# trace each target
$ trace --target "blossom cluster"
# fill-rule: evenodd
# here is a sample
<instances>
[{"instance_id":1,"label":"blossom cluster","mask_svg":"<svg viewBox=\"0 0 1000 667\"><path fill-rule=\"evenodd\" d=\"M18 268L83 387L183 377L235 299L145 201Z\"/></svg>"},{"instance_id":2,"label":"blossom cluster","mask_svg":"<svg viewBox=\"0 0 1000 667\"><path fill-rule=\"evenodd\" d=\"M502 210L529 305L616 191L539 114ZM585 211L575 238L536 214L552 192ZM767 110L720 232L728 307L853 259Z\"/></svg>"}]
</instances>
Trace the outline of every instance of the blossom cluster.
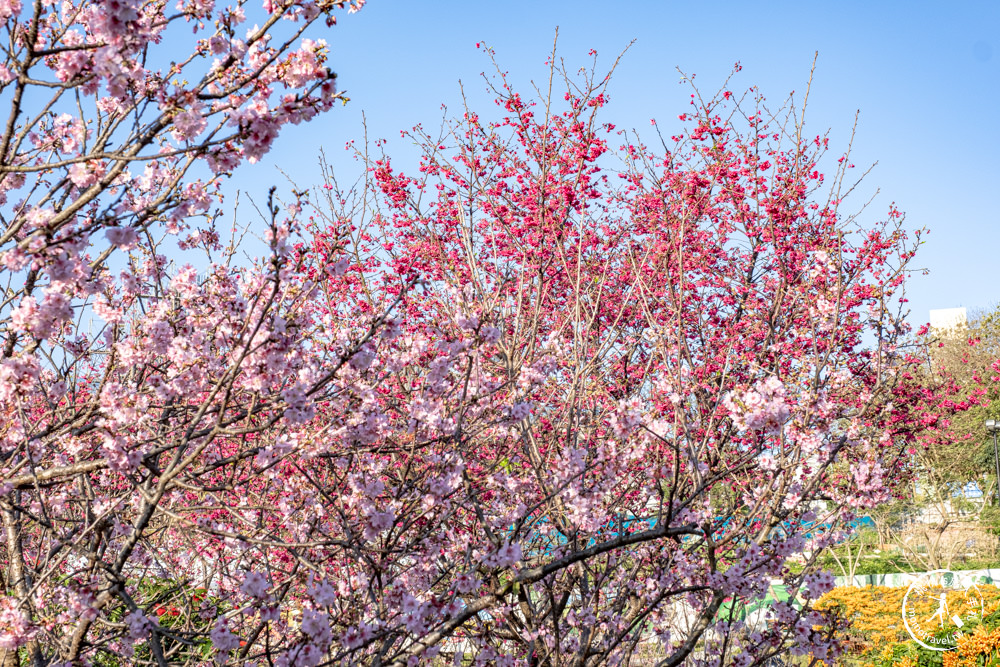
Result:
<instances>
[{"instance_id":1,"label":"blossom cluster","mask_svg":"<svg viewBox=\"0 0 1000 667\"><path fill-rule=\"evenodd\" d=\"M787 401L785 387L778 378L771 376L741 394L728 393L723 398L723 405L729 412L734 424L740 429L763 430L773 433L778 432L791 415L791 408Z\"/></svg>"}]
</instances>

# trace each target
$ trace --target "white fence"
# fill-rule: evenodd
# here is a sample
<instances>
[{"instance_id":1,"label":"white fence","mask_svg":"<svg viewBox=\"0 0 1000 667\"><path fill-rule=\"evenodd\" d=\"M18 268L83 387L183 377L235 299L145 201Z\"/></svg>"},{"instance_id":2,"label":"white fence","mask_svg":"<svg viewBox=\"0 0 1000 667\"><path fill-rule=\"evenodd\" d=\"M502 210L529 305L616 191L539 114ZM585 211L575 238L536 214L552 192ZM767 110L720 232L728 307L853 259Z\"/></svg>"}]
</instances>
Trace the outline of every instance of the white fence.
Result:
<instances>
[{"instance_id":1,"label":"white fence","mask_svg":"<svg viewBox=\"0 0 1000 667\"><path fill-rule=\"evenodd\" d=\"M834 577L836 586L852 586L857 587L876 586L899 587L907 586L924 572L917 572L913 573L901 573L858 575L852 577ZM991 569L971 570L952 570L964 578L979 578L982 583L1000 583L1000 569L995 568Z\"/></svg>"}]
</instances>

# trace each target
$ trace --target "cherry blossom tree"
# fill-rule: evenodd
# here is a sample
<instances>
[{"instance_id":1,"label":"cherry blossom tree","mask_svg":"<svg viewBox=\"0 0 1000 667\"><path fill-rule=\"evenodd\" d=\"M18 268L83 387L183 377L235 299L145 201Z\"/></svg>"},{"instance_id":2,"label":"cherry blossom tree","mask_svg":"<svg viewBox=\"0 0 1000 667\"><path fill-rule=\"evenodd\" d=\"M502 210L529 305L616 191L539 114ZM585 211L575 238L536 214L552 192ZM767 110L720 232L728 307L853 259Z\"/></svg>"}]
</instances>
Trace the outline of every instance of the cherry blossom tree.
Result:
<instances>
[{"instance_id":1,"label":"cherry blossom tree","mask_svg":"<svg viewBox=\"0 0 1000 667\"><path fill-rule=\"evenodd\" d=\"M841 213L850 155L841 156L829 181L817 169L828 142L805 135L801 110L790 105L773 112L756 92L737 98L726 88L707 100L694 91L686 128L654 150L602 120L608 77L571 78L552 57L548 93L531 102L514 91L500 72L493 86L504 117L488 123L470 108L434 136L417 127L408 135L423 151L413 176L396 169L388 155L360 151L371 176L360 191L344 192L331 180L325 230L339 234L349 224L356 279L375 313L403 294L402 317L363 361L358 380L333 408L317 408L332 429L326 477L313 464L307 486L336 508L336 528L308 534L329 549L323 574L337 586L337 602L326 611L333 623L330 656L370 664L410 665L440 656L486 664L591 665L645 655L662 664L761 664L786 651L828 660L838 653L830 633L839 620L813 611L808 603L830 588L833 578L813 568L816 552L842 538L855 515L902 492L923 414L939 400L907 371L922 360L909 351L901 287L913 252L894 206L880 223ZM751 618L739 612L762 600L775 581L785 584L798 602L779 602ZM281 485L299 477L288 465L306 467L290 450Z\"/></svg>"},{"instance_id":2,"label":"cherry blossom tree","mask_svg":"<svg viewBox=\"0 0 1000 667\"><path fill-rule=\"evenodd\" d=\"M494 78L501 118L487 122L469 108L438 135L410 132L425 155L410 177L387 157L360 151L368 178L342 190L333 175L316 192L269 199L245 231L260 231L268 250L259 262L245 262L238 230L227 239L213 208L220 176L268 151L283 123L306 121L338 100L322 42L305 32L347 3L267 2L259 26L239 29L251 8L113 1L74 5L6 1L0 8L8 35L2 99L11 103L3 154L4 353L0 368L4 593L0 602L0 650L7 664L413 665L441 660L508 665L595 665L645 653L664 664L760 664L785 651L831 659L836 620L810 608L833 580L811 566L816 551L840 537L854 515L896 493L927 396L908 378L900 291L913 250L894 207L880 223L841 213L850 156L842 156L829 180L818 172L827 140L807 135L797 106L770 111L759 94L692 96L682 131L655 150L603 120L609 77L569 77L552 57L548 91L532 102ZM739 610L762 599L776 579L796 596L750 618ZM167 36L194 28L189 55L167 61Z\"/></svg>"},{"instance_id":3,"label":"cherry blossom tree","mask_svg":"<svg viewBox=\"0 0 1000 667\"><path fill-rule=\"evenodd\" d=\"M294 200L286 216L272 200L264 214L270 254L260 267L236 266L238 242L225 243L216 224L219 178L267 153L283 125L309 120L341 99L319 30L336 22L336 10L356 11L364 1L287 1L217 7L212 0L174 3L115 0L81 3L11 0L0 3L4 50L0 68L0 101L8 110L0 141L0 254L6 289L0 308L4 351L0 360L0 403L4 412L0 453L0 509L4 530L0 659L17 665L17 650L34 664L135 660L135 639L145 632L144 656L160 665L180 654L195 656L210 629L170 637L151 631L159 604L193 585L162 570L155 552L177 545L149 538L170 528L177 493L204 494L189 481L227 466L217 436L232 431L247 439L293 410L307 411L304 390L318 390L350 355L350 343L330 366L305 351L296 324L311 287L293 278L288 241L295 233ZM183 264L198 253L203 273ZM232 464L248 456L234 449Z\"/></svg>"}]
</instances>

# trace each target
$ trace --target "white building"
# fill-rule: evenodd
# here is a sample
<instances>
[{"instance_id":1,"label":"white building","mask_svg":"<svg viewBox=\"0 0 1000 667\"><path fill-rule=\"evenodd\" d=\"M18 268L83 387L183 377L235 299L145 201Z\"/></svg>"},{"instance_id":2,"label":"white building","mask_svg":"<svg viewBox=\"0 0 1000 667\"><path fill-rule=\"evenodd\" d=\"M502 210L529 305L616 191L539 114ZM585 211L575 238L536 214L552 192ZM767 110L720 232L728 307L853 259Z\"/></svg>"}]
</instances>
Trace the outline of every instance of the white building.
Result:
<instances>
[{"instance_id":1,"label":"white building","mask_svg":"<svg viewBox=\"0 0 1000 667\"><path fill-rule=\"evenodd\" d=\"M964 328L967 324L967 312L965 307L960 307L956 308L951 308L930 310L930 322L931 328L942 332Z\"/></svg>"}]
</instances>

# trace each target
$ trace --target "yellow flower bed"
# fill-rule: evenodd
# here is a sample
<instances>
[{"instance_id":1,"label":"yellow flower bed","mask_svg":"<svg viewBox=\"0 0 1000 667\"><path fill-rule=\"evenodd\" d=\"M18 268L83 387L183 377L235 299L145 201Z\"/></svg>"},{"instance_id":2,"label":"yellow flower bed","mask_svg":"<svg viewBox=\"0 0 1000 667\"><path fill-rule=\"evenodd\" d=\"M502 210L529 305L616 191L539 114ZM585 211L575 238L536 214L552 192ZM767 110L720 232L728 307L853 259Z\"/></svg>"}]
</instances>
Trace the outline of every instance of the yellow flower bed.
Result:
<instances>
[{"instance_id":1,"label":"yellow flower bed","mask_svg":"<svg viewBox=\"0 0 1000 667\"><path fill-rule=\"evenodd\" d=\"M902 616L903 599L907 591L906 587L839 587L824 595L815 605L820 609L838 609L840 616L849 621L849 626L842 633L846 654L870 660L870 664L893 664L902 667L915 667L916 659L899 656L893 661L894 650L902 644L916 644L907 631ZM978 625L974 632L959 639L956 650L943 653L944 667L962 667L980 664L974 656L987 655L1000 645L1000 629L991 630ZM1000 610L1000 588L994 585L979 585L983 600L983 615L987 616ZM928 600L915 603L911 597L907 605L920 617L926 618L935 612ZM947 592L948 607L956 607L962 603L963 595L961 591Z\"/></svg>"},{"instance_id":2,"label":"yellow flower bed","mask_svg":"<svg viewBox=\"0 0 1000 667\"><path fill-rule=\"evenodd\" d=\"M944 653L942 657L944 667L979 667L984 664L992 666L994 660L1000 659L1000 627L989 630L979 625L973 632L959 639L955 650ZM982 660L987 658L992 659L988 662Z\"/></svg>"}]
</instances>

